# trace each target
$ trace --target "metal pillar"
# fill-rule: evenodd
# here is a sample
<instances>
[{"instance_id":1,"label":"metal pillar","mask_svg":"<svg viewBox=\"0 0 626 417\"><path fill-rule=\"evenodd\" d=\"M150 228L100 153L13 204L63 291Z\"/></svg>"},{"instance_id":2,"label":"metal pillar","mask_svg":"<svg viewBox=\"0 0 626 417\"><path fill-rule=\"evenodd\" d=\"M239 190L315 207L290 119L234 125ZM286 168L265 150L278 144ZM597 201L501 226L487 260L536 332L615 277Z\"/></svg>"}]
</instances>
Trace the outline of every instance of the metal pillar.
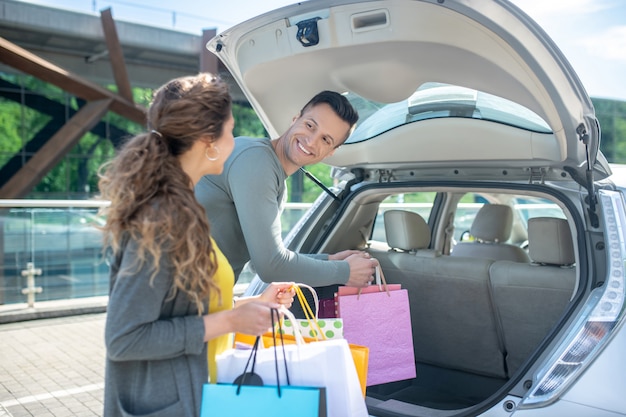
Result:
<instances>
[{"instance_id":1,"label":"metal pillar","mask_svg":"<svg viewBox=\"0 0 626 417\"><path fill-rule=\"evenodd\" d=\"M42 287L35 287L35 282L34 277L42 274L41 268L34 268L34 262L28 262L26 269L21 271L21 275L27 278L27 287L22 290L22 294L28 295L28 307L33 309L35 300L35 294L42 292Z\"/></svg>"}]
</instances>

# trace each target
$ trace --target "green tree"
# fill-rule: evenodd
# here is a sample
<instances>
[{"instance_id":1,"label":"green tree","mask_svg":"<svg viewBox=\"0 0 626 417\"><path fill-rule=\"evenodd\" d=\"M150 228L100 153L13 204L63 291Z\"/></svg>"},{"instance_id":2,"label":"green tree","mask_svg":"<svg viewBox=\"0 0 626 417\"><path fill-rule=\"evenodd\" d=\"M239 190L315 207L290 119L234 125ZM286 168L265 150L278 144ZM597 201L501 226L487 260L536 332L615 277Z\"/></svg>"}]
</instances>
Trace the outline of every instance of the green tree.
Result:
<instances>
[{"instance_id":1,"label":"green tree","mask_svg":"<svg viewBox=\"0 0 626 417\"><path fill-rule=\"evenodd\" d=\"M20 150L22 146L21 131L22 128L19 122L21 118L21 106L17 103L0 97L0 155L2 153L3 163L14 154Z\"/></svg>"},{"instance_id":2,"label":"green tree","mask_svg":"<svg viewBox=\"0 0 626 417\"><path fill-rule=\"evenodd\" d=\"M626 163L626 102L603 99L592 99L601 130L601 140L600 147L603 153L610 162L615 163Z\"/></svg>"},{"instance_id":3,"label":"green tree","mask_svg":"<svg viewBox=\"0 0 626 417\"><path fill-rule=\"evenodd\" d=\"M129 137L142 131L144 127L112 112L108 112L96 128L97 133L87 132L54 169L49 172L31 192L31 196L48 195L70 198L86 198L98 193L98 171L100 166L114 156L115 146L122 142L124 138ZM133 93L136 100L141 103L143 99L151 94L151 89L134 89ZM77 111L80 105L74 97L68 101L68 107L72 113ZM111 130L116 131L116 137L112 136Z\"/></svg>"},{"instance_id":4,"label":"green tree","mask_svg":"<svg viewBox=\"0 0 626 417\"><path fill-rule=\"evenodd\" d=\"M233 103L232 109L233 117L235 121L235 125L233 131L233 135L236 137L240 136L257 137L259 138L268 136L266 131L258 117L252 108L248 105L244 105L236 103Z\"/></svg>"}]
</instances>

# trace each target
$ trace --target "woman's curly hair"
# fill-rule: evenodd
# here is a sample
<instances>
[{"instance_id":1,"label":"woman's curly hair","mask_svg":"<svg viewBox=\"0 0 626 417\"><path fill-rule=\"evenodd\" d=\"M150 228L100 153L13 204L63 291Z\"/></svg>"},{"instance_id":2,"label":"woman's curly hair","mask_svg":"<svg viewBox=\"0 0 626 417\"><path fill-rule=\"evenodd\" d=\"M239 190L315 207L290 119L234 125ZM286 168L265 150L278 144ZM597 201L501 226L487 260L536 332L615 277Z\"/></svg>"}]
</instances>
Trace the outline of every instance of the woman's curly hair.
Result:
<instances>
[{"instance_id":1,"label":"woman's curly hair","mask_svg":"<svg viewBox=\"0 0 626 417\"><path fill-rule=\"evenodd\" d=\"M159 261L162 256L167 256L173 268L173 284L171 297L179 291L185 292L198 307L198 313L202 313L210 292L219 289L212 278L217 267L216 255L210 237L210 229L204 209L196 200L191 178L184 172L177 157L189 150L200 135L209 135L216 139L221 136L224 124L231 114L232 101L227 83L210 74L202 73L198 75L174 79L155 91L153 100L148 112L148 132L133 137L122 146L115 158L102 166L99 172L99 188L103 199L110 201L110 206L103 210L107 220L103 229L106 248L111 248L114 254L121 249L123 239L128 235L139 242L138 258L135 265L138 269L151 259L154 277L159 270Z\"/></svg>"}]
</instances>

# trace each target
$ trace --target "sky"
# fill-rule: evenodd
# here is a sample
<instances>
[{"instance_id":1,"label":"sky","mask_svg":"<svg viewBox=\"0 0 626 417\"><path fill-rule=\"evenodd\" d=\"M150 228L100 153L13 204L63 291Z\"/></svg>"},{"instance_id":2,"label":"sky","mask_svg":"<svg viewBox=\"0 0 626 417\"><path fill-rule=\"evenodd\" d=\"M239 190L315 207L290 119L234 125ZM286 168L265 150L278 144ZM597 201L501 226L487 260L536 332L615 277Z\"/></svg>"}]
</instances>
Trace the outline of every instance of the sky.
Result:
<instances>
[{"instance_id":1,"label":"sky","mask_svg":"<svg viewBox=\"0 0 626 417\"><path fill-rule=\"evenodd\" d=\"M512 0L512 2L534 19L555 42L570 62L591 97L626 100L626 0ZM100 10L110 8L114 19L135 22L201 34L203 29L216 28L218 33L248 19L276 8L295 3L296 0L71 0L21 0L33 3L100 15Z\"/></svg>"}]
</instances>

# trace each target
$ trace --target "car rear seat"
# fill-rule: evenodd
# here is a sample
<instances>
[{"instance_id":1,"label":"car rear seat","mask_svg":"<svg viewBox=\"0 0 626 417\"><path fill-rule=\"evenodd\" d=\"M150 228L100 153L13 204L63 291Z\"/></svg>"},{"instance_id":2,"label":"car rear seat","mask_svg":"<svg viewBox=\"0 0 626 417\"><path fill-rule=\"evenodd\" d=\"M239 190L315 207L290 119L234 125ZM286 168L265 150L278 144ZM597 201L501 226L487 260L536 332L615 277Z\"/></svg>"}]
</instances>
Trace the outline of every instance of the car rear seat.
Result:
<instances>
[{"instance_id":1,"label":"car rear seat","mask_svg":"<svg viewBox=\"0 0 626 417\"><path fill-rule=\"evenodd\" d=\"M431 235L429 227L422 216L414 212L402 210L387 210L384 214L384 220L386 239L388 244L393 251L406 252L411 252L420 256L436 257L441 254L436 251L428 249L430 243Z\"/></svg>"},{"instance_id":2,"label":"car rear seat","mask_svg":"<svg viewBox=\"0 0 626 417\"><path fill-rule=\"evenodd\" d=\"M574 292L576 283L575 257L571 232L566 219L540 217L530 219L528 223L529 251L533 264L525 264L506 261L496 261L490 268L491 292L506 353L506 361L510 376L514 373L540 343L562 315Z\"/></svg>"},{"instance_id":3,"label":"car rear seat","mask_svg":"<svg viewBox=\"0 0 626 417\"><path fill-rule=\"evenodd\" d=\"M489 293L489 269L493 260L443 256L428 248L430 241L430 230L423 218L415 213L403 211L385 215L385 227L389 246L395 248L388 252L371 251L372 255L378 259L384 271L388 283L399 283L408 290L410 303L416 361L501 378L505 377L504 359Z\"/></svg>"},{"instance_id":4,"label":"car rear seat","mask_svg":"<svg viewBox=\"0 0 626 417\"><path fill-rule=\"evenodd\" d=\"M414 278L415 272L410 270L401 270L398 263L407 256L411 258L414 256L435 258L442 254L438 251L428 249L430 243L431 235L429 227L422 216L414 212L402 210L387 210L384 214L384 221L385 233L387 245L391 250L385 250L373 247L367 251L378 260L388 280L391 276L396 282L399 282Z\"/></svg>"},{"instance_id":5,"label":"car rear seat","mask_svg":"<svg viewBox=\"0 0 626 417\"><path fill-rule=\"evenodd\" d=\"M518 246L512 245L506 243L510 237L513 223L513 212L510 206L498 204L484 204L476 215L470 229L470 234L477 240L470 242L459 242L452 249L451 256L458 256L491 259L494 260L508 260L516 262L523 262L528 263L530 259L524 250Z\"/></svg>"}]
</instances>

